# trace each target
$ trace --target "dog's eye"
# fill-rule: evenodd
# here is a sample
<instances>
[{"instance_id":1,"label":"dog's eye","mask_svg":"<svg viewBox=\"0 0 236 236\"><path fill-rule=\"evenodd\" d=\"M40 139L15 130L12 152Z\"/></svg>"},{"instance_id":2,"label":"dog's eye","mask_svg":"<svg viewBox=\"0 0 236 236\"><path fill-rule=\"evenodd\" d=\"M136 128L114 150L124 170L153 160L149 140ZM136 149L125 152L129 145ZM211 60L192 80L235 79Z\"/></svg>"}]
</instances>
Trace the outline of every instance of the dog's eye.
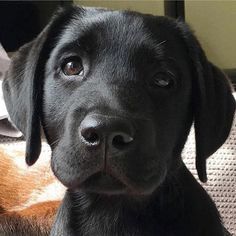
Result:
<instances>
[{"instance_id":1,"label":"dog's eye","mask_svg":"<svg viewBox=\"0 0 236 236\"><path fill-rule=\"evenodd\" d=\"M156 74L153 79L151 83L152 86L157 87L164 88L168 88L172 87L172 86L174 83L174 75L172 73L168 72L160 72Z\"/></svg>"},{"instance_id":2,"label":"dog's eye","mask_svg":"<svg viewBox=\"0 0 236 236\"><path fill-rule=\"evenodd\" d=\"M84 72L84 70L81 59L79 58L69 58L71 59L67 59L62 65L62 72L67 76L71 76L76 75L83 76Z\"/></svg>"}]
</instances>

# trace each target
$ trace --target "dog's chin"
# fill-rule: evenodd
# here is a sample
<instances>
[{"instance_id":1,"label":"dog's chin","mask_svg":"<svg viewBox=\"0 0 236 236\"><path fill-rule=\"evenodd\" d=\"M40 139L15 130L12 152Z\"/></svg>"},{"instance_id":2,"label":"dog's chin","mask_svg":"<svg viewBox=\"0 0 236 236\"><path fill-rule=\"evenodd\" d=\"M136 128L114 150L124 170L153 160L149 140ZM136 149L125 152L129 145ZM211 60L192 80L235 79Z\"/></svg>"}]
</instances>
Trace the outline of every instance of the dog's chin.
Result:
<instances>
[{"instance_id":1,"label":"dog's chin","mask_svg":"<svg viewBox=\"0 0 236 236\"><path fill-rule=\"evenodd\" d=\"M153 176L149 179L148 183L138 183L130 183L132 182L126 179L114 177L114 176L105 172L97 172L89 177L81 183L76 186L75 187L75 184L73 188L79 191L87 193L92 193L106 195L127 195L135 197L139 197L150 196L158 187L162 181L161 181L159 176Z\"/></svg>"},{"instance_id":2,"label":"dog's chin","mask_svg":"<svg viewBox=\"0 0 236 236\"><path fill-rule=\"evenodd\" d=\"M119 180L116 178L106 173L102 172L97 172L99 173L94 174L86 179L85 181L80 184L79 189L84 192L89 193L94 193L108 195L116 195L125 194L127 191L127 186Z\"/></svg>"}]
</instances>

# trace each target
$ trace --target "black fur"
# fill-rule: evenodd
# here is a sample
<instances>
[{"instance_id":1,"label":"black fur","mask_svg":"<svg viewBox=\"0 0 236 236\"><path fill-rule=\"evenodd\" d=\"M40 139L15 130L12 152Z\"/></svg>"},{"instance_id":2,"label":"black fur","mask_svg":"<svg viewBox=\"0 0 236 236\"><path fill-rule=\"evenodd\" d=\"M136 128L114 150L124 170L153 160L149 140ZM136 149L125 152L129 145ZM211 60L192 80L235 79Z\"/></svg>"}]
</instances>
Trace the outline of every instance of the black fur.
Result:
<instances>
[{"instance_id":1,"label":"black fur","mask_svg":"<svg viewBox=\"0 0 236 236\"><path fill-rule=\"evenodd\" d=\"M132 235L139 236L190 236L221 236L227 234L223 226L218 212L213 202L205 191L193 177L182 162L181 153L193 121L195 121L196 139L196 165L199 177L202 181L206 181L206 159L223 144L229 133L235 109L235 102L227 79L223 73L208 61L200 45L186 24L164 17L148 15L127 11L112 11L101 9L72 7L65 10L60 10L41 34L32 42L22 47L14 58L10 69L3 83L5 101L12 120L24 134L27 142L26 161L30 166L36 161L40 153L41 140L40 129L41 125L52 150L52 168L56 176L68 189L55 221L51 235L110 236ZM104 128L114 129L110 124L118 119L130 127L134 140L124 151L112 152L104 142L98 149L91 149L81 140L80 131L83 122L90 117L98 117ZM61 71L61 66L67 56L81 56L84 67L84 77L67 78ZM163 88L155 85L155 79L161 76L172 79L172 86Z\"/></svg>"}]
</instances>

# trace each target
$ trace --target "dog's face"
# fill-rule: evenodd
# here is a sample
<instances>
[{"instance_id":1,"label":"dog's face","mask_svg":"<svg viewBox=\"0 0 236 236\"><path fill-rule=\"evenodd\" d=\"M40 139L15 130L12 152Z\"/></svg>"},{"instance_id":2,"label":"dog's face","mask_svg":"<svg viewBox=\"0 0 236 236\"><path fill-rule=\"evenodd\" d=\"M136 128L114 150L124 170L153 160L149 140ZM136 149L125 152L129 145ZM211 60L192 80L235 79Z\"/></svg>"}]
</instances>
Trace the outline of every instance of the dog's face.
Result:
<instances>
[{"instance_id":1,"label":"dog's face","mask_svg":"<svg viewBox=\"0 0 236 236\"><path fill-rule=\"evenodd\" d=\"M35 79L33 96L36 100L40 98L29 113L37 113L35 106L40 108L40 118L48 141L52 149L52 168L55 174L62 183L69 188L78 188L86 192L93 192L107 194L150 194L164 182L167 176L172 175L178 168L181 163L180 155L194 117L198 128L196 139L199 144L199 137L204 140L205 123L209 117L208 112L216 108L211 105L205 108L205 92L198 91L204 87L201 76L206 76L210 69L212 75L216 69L222 89L226 95L227 111L228 119L223 129L223 135L210 142L209 149L202 140L203 148L199 148L199 159L198 170L204 181L204 171L205 159L223 143L229 131L234 111L234 102L227 82L223 80L224 75L209 63L207 68L204 56L195 59L202 52L194 38L181 24L166 18L127 12L108 11L99 9L89 9L73 8L70 13L60 13L58 17L54 19L38 43L39 39L34 42L34 49L40 55L32 62L36 64L35 73L42 73L39 79ZM32 141L32 131L30 136L31 147L37 146L37 142ZM5 92L10 89L5 79ZM203 120L200 115L208 109ZM223 113L222 108L217 107L217 112ZM23 85L20 93L27 91ZM30 122L36 124L34 115ZM197 68L202 62L202 68ZM23 125L23 129L30 130ZM17 125L21 126L22 120Z\"/></svg>"},{"instance_id":2,"label":"dog's face","mask_svg":"<svg viewBox=\"0 0 236 236\"><path fill-rule=\"evenodd\" d=\"M116 12L88 12L87 12L72 21L62 32L56 46L52 51L46 66L46 73L43 111L49 141L52 145L53 152L52 159L52 166L55 174L67 187L78 187L88 191L115 193L150 193L164 180L169 169L173 163L177 165L182 147L182 143L179 143L179 137L186 137L192 119L189 115L191 87L191 79L187 54L182 44L177 43L169 31L166 35L160 34L165 30L165 26L158 24L157 18L146 19L142 16ZM171 49L168 45L172 45Z\"/></svg>"}]
</instances>

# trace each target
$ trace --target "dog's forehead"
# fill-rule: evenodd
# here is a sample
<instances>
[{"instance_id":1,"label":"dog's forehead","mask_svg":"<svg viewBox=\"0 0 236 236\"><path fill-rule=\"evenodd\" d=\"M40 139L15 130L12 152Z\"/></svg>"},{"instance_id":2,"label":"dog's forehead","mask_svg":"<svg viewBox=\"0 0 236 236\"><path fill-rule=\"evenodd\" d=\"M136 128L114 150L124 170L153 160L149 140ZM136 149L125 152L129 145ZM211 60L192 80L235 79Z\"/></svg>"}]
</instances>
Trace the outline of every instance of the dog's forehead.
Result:
<instances>
[{"instance_id":1,"label":"dog's forehead","mask_svg":"<svg viewBox=\"0 0 236 236\"><path fill-rule=\"evenodd\" d=\"M136 78L136 74L141 75L155 70L165 70L172 67L177 68L184 73L190 73L188 68L190 68L188 53L176 26L176 22L165 17L161 16L146 15L141 13L126 11L114 11L92 8L73 12L62 26L62 32L58 35L49 60L50 64L58 64L57 58L63 58L76 55L84 58L88 62L100 69L99 70L108 72L112 74L114 71L125 74L132 72L134 76L130 77L130 79Z\"/></svg>"},{"instance_id":2,"label":"dog's forehead","mask_svg":"<svg viewBox=\"0 0 236 236\"><path fill-rule=\"evenodd\" d=\"M60 41L59 45L66 45L72 43L78 44L87 47L96 47L104 50L104 48L108 49L108 47L122 51L122 49L126 50L134 50L138 48L146 48L156 52L157 55L161 54L162 43L165 41L156 35L153 35L151 31L146 27L144 15L127 11L112 11L101 9L96 9L90 8L85 10L82 12L74 13L70 20L69 24L66 25L60 36Z\"/></svg>"}]
</instances>

